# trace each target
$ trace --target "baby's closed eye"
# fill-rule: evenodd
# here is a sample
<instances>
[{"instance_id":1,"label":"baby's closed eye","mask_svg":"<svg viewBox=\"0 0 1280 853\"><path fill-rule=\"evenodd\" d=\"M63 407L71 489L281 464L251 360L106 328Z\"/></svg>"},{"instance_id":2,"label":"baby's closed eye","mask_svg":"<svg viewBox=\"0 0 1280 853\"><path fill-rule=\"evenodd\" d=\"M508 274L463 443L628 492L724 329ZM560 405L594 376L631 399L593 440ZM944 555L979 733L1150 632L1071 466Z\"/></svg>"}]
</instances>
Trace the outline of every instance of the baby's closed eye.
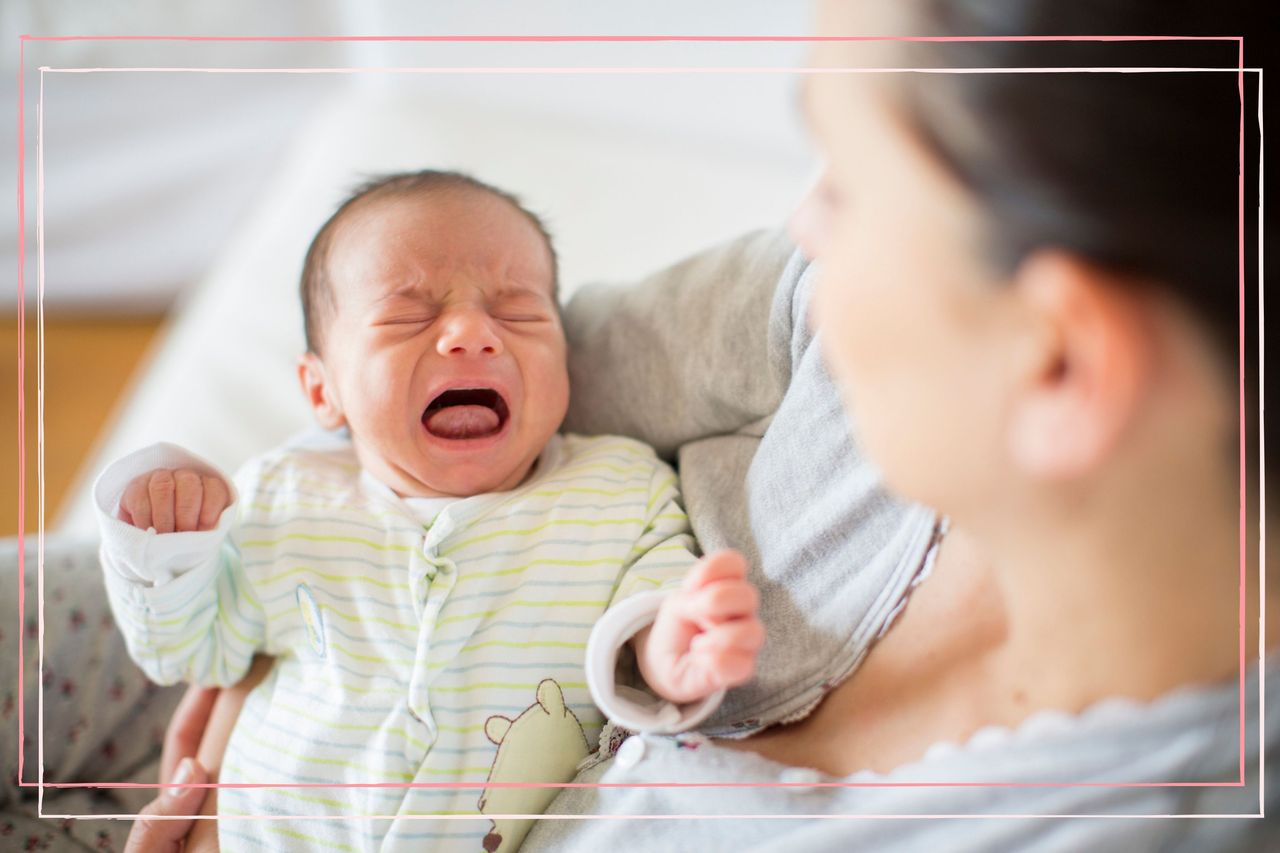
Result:
<instances>
[{"instance_id":1,"label":"baby's closed eye","mask_svg":"<svg viewBox=\"0 0 1280 853\"><path fill-rule=\"evenodd\" d=\"M406 314L381 318L372 324L374 328L387 329L402 333L407 332L416 332L432 325L439 317L435 314Z\"/></svg>"}]
</instances>

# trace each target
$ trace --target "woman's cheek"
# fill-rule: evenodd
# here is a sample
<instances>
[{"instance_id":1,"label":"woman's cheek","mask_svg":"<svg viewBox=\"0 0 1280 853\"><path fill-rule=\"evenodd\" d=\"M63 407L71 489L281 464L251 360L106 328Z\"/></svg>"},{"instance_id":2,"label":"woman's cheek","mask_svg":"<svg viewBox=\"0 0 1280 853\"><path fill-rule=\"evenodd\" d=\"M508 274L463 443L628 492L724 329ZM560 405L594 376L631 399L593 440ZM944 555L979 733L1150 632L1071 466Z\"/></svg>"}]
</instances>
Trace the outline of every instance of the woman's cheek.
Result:
<instances>
[{"instance_id":1,"label":"woman's cheek","mask_svg":"<svg viewBox=\"0 0 1280 853\"><path fill-rule=\"evenodd\" d=\"M863 326L864 315L858 308L857 288L838 265L821 267L813 300L810 305L809 322L814 332L820 332L823 356L829 370L844 390L852 391L859 373L859 362L864 357L862 351L865 341Z\"/></svg>"},{"instance_id":2,"label":"woman's cheek","mask_svg":"<svg viewBox=\"0 0 1280 853\"><path fill-rule=\"evenodd\" d=\"M877 257L862 247L862 241L853 233L842 239L837 239L831 244L819 263L819 278L815 294L815 303L818 314L814 318L816 328L853 329L864 324L869 302L876 298L874 272L868 268L868 261Z\"/></svg>"},{"instance_id":3,"label":"woman's cheek","mask_svg":"<svg viewBox=\"0 0 1280 853\"><path fill-rule=\"evenodd\" d=\"M825 237L828 226L828 216L820 198L818 188L812 188L793 213L788 223L788 234L799 248L804 256L812 260L821 257L827 245Z\"/></svg>"}]
</instances>

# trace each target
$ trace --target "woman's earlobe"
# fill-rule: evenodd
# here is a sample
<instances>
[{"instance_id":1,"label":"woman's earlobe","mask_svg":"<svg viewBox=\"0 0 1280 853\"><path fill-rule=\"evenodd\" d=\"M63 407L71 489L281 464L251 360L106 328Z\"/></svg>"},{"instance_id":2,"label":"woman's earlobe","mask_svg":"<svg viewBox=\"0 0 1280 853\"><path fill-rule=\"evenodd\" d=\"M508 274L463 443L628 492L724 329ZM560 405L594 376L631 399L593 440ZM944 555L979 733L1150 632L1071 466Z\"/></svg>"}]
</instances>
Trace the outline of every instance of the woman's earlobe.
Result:
<instances>
[{"instance_id":1,"label":"woman's earlobe","mask_svg":"<svg viewBox=\"0 0 1280 853\"><path fill-rule=\"evenodd\" d=\"M324 364L316 353L308 352L298 357L297 368L301 388L317 422L322 428L330 430L339 428L347 424L336 389L329 380Z\"/></svg>"},{"instance_id":2,"label":"woman's earlobe","mask_svg":"<svg viewBox=\"0 0 1280 853\"><path fill-rule=\"evenodd\" d=\"M1030 476L1052 480L1076 479L1104 465L1135 418L1147 369L1149 341L1133 285L1071 254L1047 250L1028 259L1019 269L1014 282L1025 304L1051 332L1030 376L1012 403L1009 420L1008 446L1015 465Z\"/></svg>"}]
</instances>

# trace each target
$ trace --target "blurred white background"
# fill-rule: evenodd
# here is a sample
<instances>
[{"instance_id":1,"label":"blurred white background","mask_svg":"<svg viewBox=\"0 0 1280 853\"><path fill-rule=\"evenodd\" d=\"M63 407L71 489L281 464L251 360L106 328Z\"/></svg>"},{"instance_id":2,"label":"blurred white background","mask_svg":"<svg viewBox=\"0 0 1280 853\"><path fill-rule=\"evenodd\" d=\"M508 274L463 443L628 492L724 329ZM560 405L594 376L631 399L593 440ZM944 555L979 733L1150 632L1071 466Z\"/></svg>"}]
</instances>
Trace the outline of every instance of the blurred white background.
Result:
<instances>
[{"instance_id":1,"label":"blurred white background","mask_svg":"<svg viewBox=\"0 0 1280 853\"><path fill-rule=\"evenodd\" d=\"M207 271L310 126L342 99L423 93L433 103L505 115L535 113L584 134L628 135L639 145L674 151L686 147L805 174L809 155L796 118L794 76L773 74L489 75L334 74L125 72L44 74L46 307L126 313L163 310ZM395 0L315 0L202 2L43 0L6 0L0 6L4 115L16 116L19 35L638 35L805 35L811 28L809 0L652 0L631 4L567 0L470 0L466 2ZM558 66L802 66L807 48L803 43L522 43L360 42L242 43L105 41L25 42L27 303L35 297L36 129L42 65L58 68L113 68L147 66L247 67ZM653 208L683 188L698 190L685 175L670 186L633 186L636 204ZM16 218L0 231L0 267L9 281L16 267ZM0 198L15 199L16 168L0 168ZM0 138L0 162L16 164L15 131ZM643 235L617 233L617 257L642 257L626 244ZM643 273L624 266L579 269L581 275ZM511 158L521 158L529 139L502 140ZM17 288L0 288L0 311L15 308ZM574 274L573 257L568 257L566 280ZM557 209L552 220L576 214ZM659 251L646 266L667 258Z\"/></svg>"}]
</instances>

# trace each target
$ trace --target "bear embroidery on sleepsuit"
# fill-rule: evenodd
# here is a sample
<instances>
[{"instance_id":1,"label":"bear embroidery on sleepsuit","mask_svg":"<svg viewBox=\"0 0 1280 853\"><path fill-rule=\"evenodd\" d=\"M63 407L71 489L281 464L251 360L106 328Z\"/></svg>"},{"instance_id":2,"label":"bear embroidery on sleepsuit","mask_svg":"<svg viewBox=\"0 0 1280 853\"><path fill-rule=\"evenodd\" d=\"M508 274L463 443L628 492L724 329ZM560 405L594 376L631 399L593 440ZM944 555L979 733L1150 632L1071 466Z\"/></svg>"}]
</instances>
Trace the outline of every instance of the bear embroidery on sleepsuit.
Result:
<instances>
[{"instance_id":1,"label":"bear embroidery on sleepsuit","mask_svg":"<svg viewBox=\"0 0 1280 853\"><path fill-rule=\"evenodd\" d=\"M498 745L487 782L563 782L572 780L577 766L589 753L586 737L576 716L566 707L561 686L553 679L545 679L537 686L535 702L513 719L495 715L486 720L485 733L492 742ZM553 787L487 787L480 795L478 806L482 814L541 814L560 790ZM532 820L494 819L492 828L482 842L487 853L508 853L518 847L531 826Z\"/></svg>"}]
</instances>

